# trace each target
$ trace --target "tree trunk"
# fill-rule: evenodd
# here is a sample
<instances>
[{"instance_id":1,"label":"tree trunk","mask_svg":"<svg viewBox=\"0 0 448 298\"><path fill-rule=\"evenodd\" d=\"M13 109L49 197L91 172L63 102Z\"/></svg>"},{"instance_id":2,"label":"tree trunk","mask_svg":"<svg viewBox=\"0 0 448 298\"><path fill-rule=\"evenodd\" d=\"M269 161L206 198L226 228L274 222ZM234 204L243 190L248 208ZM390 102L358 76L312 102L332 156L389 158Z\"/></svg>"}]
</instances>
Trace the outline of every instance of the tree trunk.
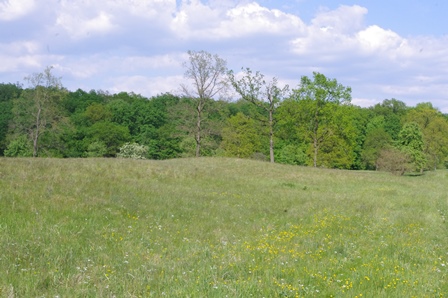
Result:
<instances>
[{"instance_id":1,"label":"tree trunk","mask_svg":"<svg viewBox=\"0 0 448 298\"><path fill-rule=\"evenodd\" d=\"M318 128L319 128L318 111L319 111L318 106L315 112L314 118L313 137L314 156L313 161L313 166L316 167L317 167L318 148L319 144L318 143Z\"/></svg>"},{"instance_id":2,"label":"tree trunk","mask_svg":"<svg viewBox=\"0 0 448 298\"><path fill-rule=\"evenodd\" d=\"M40 120L41 108L39 105L38 110L36 116L36 127L34 132L33 133L33 157L37 157L38 149L38 143L40 124Z\"/></svg>"},{"instance_id":3,"label":"tree trunk","mask_svg":"<svg viewBox=\"0 0 448 298\"><path fill-rule=\"evenodd\" d=\"M200 157L201 141L201 114L202 109L201 109L200 105L198 105L197 111L197 115L196 134L195 138L196 142L196 157Z\"/></svg>"},{"instance_id":4,"label":"tree trunk","mask_svg":"<svg viewBox=\"0 0 448 298\"><path fill-rule=\"evenodd\" d=\"M276 162L274 160L274 143L273 136L274 138L273 123L273 113L272 109L270 109L269 113L269 117L270 135L270 162L272 163Z\"/></svg>"}]
</instances>

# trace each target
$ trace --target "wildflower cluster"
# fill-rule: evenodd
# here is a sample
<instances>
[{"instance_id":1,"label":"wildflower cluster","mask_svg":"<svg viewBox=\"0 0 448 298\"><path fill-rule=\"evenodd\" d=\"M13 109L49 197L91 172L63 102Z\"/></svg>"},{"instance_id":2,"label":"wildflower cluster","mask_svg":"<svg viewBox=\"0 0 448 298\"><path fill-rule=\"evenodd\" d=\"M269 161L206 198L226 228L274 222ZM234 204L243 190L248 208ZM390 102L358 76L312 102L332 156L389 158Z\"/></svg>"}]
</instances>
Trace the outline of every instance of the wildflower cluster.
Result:
<instances>
[{"instance_id":1,"label":"wildflower cluster","mask_svg":"<svg viewBox=\"0 0 448 298\"><path fill-rule=\"evenodd\" d=\"M393 224L386 219L379 223L389 232L382 235L378 233L378 227L373 228L365 219L348 217L342 214L333 214L325 209L322 213L316 214L312 223L291 225L283 229L271 226L264 229L256 242L244 242L244 248L249 255L245 258L252 260L248 267L255 279L260 278L278 290L277 295L288 297L295 297L320 294L330 297L335 297L345 294L361 297L367 293L373 294L372 289L389 292L393 295L411 294L420 290L421 282L418 277L419 267L417 263L422 263L427 256L422 256L417 253L408 255L399 252L411 247L417 251L422 248L418 243L423 243L422 230L418 224L412 223L402 227ZM445 259L439 258L435 260L434 271L447 273ZM409 239L400 246L394 246L394 239L398 236ZM439 293L440 289L435 288L435 292Z\"/></svg>"}]
</instances>

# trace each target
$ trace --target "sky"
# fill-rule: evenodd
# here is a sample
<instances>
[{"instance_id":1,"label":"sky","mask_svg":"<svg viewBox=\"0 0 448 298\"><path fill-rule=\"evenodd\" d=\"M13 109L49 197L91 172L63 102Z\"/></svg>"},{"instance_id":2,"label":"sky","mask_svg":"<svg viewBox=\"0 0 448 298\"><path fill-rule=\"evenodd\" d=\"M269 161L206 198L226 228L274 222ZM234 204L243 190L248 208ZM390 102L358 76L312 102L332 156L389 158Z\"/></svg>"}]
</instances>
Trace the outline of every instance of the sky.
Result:
<instances>
[{"instance_id":1,"label":"sky","mask_svg":"<svg viewBox=\"0 0 448 298\"><path fill-rule=\"evenodd\" d=\"M228 68L238 73L242 67L262 72L267 78L277 77L280 85L288 84L291 89L297 88L302 76L312 77L315 71L352 88L352 103L366 108L387 99L395 98L411 106L424 102L430 102L444 113L448 113L448 6L447 0L258 0L254 1L234 0L0 0L0 83L26 83L25 77L31 74L41 72L48 66L53 66L53 74L62 78L62 85L70 90L103 90L111 93L132 92L148 97L166 93L180 94L180 85L186 83L184 63L188 60L187 51L206 51L226 59Z\"/></svg>"}]
</instances>

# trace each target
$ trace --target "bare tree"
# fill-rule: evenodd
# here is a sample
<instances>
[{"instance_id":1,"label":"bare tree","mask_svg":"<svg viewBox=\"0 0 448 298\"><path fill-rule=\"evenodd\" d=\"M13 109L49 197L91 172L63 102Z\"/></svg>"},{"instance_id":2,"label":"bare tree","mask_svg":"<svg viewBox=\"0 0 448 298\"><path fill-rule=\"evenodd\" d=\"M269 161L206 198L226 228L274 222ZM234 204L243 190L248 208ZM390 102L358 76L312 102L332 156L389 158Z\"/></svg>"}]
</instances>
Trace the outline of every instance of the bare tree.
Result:
<instances>
[{"instance_id":1,"label":"bare tree","mask_svg":"<svg viewBox=\"0 0 448 298\"><path fill-rule=\"evenodd\" d=\"M28 134L33 145L33 157L38 156L39 146L39 138L45 131L55 125L58 119L61 115L58 109L57 99L60 99L62 88L60 78L53 76L51 72L52 67L48 67L41 73L35 73L25 78L29 86L22 94L22 96L15 101L13 110L15 114L13 122L13 130L19 134Z\"/></svg>"},{"instance_id":2,"label":"bare tree","mask_svg":"<svg viewBox=\"0 0 448 298\"><path fill-rule=\"evenodd\" d=\"M188 51L189 60L182 65L186 68L185 77L193 82L191 87L184 84L181 85L182 91L184 95L191 98L195 102L196 125L195 130L196 152L196 157L199 157L201 152L202 128L202 123L204 120L204 112L207 106L207 102L224 93L227 88L226 74L227 72L226 61L221 58L217 55L213 55L205 51Z\"/></svg>"},{"instance_id":3,"label":"bare tree","mask_svg":"<svg viewBox=\"0 0 448 298\"><path fill-rule=\"evenodd\" d=\"M255 74L248 68L245 69L243 69L244 73L243 77L238 81L232 71L228 73L230 81L236 92L244 99L264 109L268 114L268 119L270 143L270 162L274 162L274 114L280 102L287 94L290 86L286 85L282 88L278 87L278 82L276 78L274 78L269 82L265 82L264 75L257 71Z\"/></svg>"}]
</instances>

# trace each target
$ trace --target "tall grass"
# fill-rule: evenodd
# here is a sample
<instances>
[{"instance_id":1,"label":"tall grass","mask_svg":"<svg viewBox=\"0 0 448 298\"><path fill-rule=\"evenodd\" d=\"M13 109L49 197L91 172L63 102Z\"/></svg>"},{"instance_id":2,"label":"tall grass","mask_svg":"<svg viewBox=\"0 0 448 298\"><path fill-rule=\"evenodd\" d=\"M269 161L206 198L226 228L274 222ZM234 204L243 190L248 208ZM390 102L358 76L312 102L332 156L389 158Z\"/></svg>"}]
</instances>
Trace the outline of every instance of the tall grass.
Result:
<instances>
[{"instance_id":1,"label":"tall grass","mask_svg":"<svg viewBox=\"0 0 448 298\"><path fill-rule=\"evenodd\" d=\"M119 159L0 159L0 297L289 297L442 297L448 295L448 204L447 187L448 173L444 171L431 172L419 177L398 177L378 172L360 172L307 168L236 159L203 158L160 161L142 161Z\"/></svg>"}]
</instances>

